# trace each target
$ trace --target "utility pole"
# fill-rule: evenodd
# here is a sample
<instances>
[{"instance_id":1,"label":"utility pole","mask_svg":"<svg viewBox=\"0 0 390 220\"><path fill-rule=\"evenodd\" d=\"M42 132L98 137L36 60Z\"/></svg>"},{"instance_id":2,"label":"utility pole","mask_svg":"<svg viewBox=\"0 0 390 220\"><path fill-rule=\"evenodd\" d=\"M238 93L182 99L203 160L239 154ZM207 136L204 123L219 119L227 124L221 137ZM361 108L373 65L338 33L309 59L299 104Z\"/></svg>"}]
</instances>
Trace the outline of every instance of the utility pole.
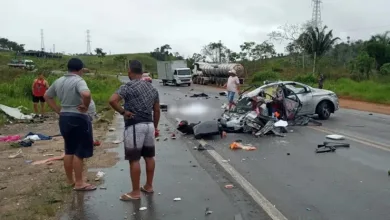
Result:
<instances>
[{"instance_id":1,"label":"utility pole","mask_svg":"<svg viewBox=\"0 0 390 220\"><path fill-rule=\"evenodd\" d=\"M44 33L42 28L41 31L41 51L44 52L45 50L44 37Z\"/></svg>"},{"instance_id":2,"label":"utility pole","mask_svg":"<svg viewBox=\"0 0 390 220\"><path fill-rule=\"evenodd\" d=\"M90 42L91 44L90 35L90 30L88 30L86 31L86 35L87 41L86 39L87 45L87 50L86 52L89 56L91 53L91 47Z\"/></svg>"},{"instance_id":3,"label":"utility pole","mask_svg":"<svg viewBox=\"0 0 390 220\"><path fill-rule=\"evenodd\" d=\"M55 44L53 44L53 53L55 53Z\"/></svg>"}]
</instances>

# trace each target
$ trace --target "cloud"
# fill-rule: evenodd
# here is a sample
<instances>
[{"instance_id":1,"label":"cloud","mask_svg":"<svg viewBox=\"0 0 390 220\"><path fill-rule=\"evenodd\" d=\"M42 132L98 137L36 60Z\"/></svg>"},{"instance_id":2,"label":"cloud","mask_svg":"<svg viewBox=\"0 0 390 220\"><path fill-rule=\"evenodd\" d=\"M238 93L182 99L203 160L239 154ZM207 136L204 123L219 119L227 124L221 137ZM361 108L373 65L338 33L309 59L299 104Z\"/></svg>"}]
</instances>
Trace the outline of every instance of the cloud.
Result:
<instances>
[{"instance_id":1,"label":"cloud","mask_svg":"<svg viewBox=\"0 0 390 220\"><path fill-rule=\"evenodd\" d=\"M15 8L15 10L5 10L1 13L2 29L1 36L25 44L27 49L39 49L41 45L40 40L40 29L44 29L45 48L48 52L54 43L57 51L65 51L69 53L81 53L86 51L86 29L91 30L91 48L102 47L106 52L119 53L127 53L148 52L164 44L170 44L173 50L187 56L200 51L203 45L221 40L225 45L235 51L239 51L239 45L246 41L254 41L260 43L268 39L267 34L280 25L287 23L293 24L302 23L311 19L312 4L310 0L275 0L271 1L235 0L142 0L113 0L109 1L97 0L59 0L55 1L45 0L34 1L24 0L2 0L6 8ZM346 0L342 1L328 0L323 0L322 9L322 20L329 28L334 30L334 35L344 39L350 35L351 40L362 39L367 39L371 34L383 32L390 28L390 22L386 24L387 10L390 5L389 0L372 0L368 2L363 0ZM283 52L284 44L275 43L278 52Z\"/></svg>"}]
</instances>

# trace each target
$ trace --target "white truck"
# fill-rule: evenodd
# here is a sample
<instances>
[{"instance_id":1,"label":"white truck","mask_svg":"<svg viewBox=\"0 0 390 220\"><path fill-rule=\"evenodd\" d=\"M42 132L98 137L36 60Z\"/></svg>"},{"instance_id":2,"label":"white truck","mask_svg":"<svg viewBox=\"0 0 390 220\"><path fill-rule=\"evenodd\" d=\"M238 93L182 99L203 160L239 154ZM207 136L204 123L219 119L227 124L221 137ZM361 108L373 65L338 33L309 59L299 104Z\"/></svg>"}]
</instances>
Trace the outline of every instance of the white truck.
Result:
<instances>
[{"instance_id":1,"label":"white truck","mask_svg":"<svg viewBox=\"0 0 390 220\"><path fill-rule=\"evenodd\" d=\"M173 84L177 86L184 84L190 86L192 82L192 76L190 68L187 67L187 62L184 60L177 60L173 61L157 61L157 65L158 79L160 79L164 86L168 84L169 83Z\"/></svg>"},{"instance_id":2,"label":"white truck","mask_svg":"<svg viewBox=\"0 0 390 220\"><path fill-rule=\"evenodd\" d=\"M16 68L20 68L29 70L33 70L35 67L35 63L31 60L20 60L14 59L16 60L10 60L12 61L8 63L8 66L11 67Z\"/></svg>"}]
</instances>

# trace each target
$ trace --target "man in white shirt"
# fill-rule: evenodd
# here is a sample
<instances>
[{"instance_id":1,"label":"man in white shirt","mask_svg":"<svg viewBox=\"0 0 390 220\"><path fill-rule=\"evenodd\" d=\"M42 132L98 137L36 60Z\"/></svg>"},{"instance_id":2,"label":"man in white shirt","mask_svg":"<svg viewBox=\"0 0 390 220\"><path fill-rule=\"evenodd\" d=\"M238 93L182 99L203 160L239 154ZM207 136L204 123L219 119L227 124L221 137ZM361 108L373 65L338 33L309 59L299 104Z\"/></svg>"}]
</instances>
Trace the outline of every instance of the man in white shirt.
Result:
<instances>
[{"instance_id":1,"label":"man in white shirt","mask_svg":"<svg viewBox=\"0 0 390 220\"><path fill-rule=\"evenodd\" d=\"M240 82L235 70L234 69L229 71L230 76L229 77L227 83L223 86L227 89L228 93L227 96L229 104L228 105L228 109L229 111L234 104L235 106L234 99L235 94L239 92L239 86Z\"/></svg>"}]
</instances>

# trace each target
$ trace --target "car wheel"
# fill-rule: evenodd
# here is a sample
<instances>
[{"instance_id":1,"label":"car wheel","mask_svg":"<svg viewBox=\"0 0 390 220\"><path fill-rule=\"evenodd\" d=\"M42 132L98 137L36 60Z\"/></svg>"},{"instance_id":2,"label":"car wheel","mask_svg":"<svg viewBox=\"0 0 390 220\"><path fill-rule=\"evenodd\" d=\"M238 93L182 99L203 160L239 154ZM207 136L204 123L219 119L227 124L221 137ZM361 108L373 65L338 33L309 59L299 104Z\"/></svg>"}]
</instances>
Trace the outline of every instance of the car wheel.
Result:
<instances>
[{"instance_id":1,"label":"car wheel","mask_svg":"<svg viewBox=\"0 0 390 220\"><path fill-rule=\"evenodd\" d=\"M320 103L317 108L317 113L320 119L322 120L326 120L330 117L331 113L331 107L327 101L324 101Z\"/></svg>"}]
</instances>

